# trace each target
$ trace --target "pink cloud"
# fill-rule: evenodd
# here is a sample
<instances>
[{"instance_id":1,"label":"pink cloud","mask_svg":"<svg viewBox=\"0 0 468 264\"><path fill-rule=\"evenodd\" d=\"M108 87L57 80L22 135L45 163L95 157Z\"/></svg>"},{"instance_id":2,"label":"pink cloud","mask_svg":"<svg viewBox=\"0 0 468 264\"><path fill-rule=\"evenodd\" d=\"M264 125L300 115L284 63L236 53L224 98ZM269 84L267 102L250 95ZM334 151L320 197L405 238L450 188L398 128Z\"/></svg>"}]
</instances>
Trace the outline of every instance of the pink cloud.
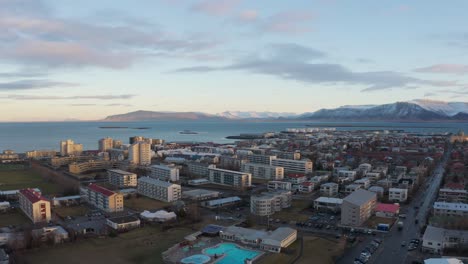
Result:
<instances>
[{"instance_id":1,"label":"pink cloud","mask_svg":"<svg viewBox=\"0 0 468 264\"><path fill-rule=\"evenodd\" d=\"M230 13L240 4L241 0L205 0L200 2L193 5L191 9L198 12L204 13L209 15L220 16L225 15Z\"/></svg>"},{"instance_id":2,"label":"pink cloud","mask_svg":"<svg viewBox=\"0 0 468 264\"><path fill-rule=\"evenodd\" d=\"M284 11L271 16L265 20L265 22L262 28L267 31L272 32L280 33L295 34L309 32L312 30L309 24L307 23L314 19L314 16L310 12L302 11Z\"/></svg>"},{"instance_id":3,"label":"pink cloud","mask_svg":"<svg viewBox=\"0 0 468 264\"><path fill-rule=\"evenodd\" d=\"M437 64L427 67L426 67L415 69L416 72L429 73L454 74L460 75L467 74L468 74L468 65L458 64Z\"/></svg>"},{"instance_id":4,"label":"pink cloud","mask_svg":"<svg viewBox=\"0 0 468 264\"><path fill-rule=\"evenodd\" d=\"M239 19L242 21L248 22L257 20L258 18L258 12L254 10L245 10L239 14Z\"/></svg>"}]
</instances>

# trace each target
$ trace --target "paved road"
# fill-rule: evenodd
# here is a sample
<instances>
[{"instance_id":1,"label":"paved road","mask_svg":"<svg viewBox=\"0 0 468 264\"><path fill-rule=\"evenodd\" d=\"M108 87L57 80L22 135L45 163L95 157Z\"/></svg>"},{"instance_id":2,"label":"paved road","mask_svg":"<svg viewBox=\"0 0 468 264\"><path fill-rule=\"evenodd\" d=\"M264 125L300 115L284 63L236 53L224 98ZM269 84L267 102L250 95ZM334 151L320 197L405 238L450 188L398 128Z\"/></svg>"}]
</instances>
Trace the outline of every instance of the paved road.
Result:
<instances>
[{"instance_id":1,"label":"paved road","mask_svg":"<svg viewBox=\"0 0 468 264\"><path fill-rule=\"evenodd\" d=\"M420 238L421 229L426 223L427 217L437 196L444 174L444 168L448 160L451 150L450 146L441 161L436 167L426 183L429 186L421 186L419 191L415 195L411 203L403 208L407 216L406 219L399 219L404 222L404 227L402 231L398 231L397 226L395 224L386 236L382 245L384 248L375 254L372 263L392 264L395 263L407 263L407 257L408 253L407 248L408 243L411 239ZM401 246L404 241L407 246ZM416 219L418 220L419 224L415 224ZM419 211L414 208L419 206Z\"/></svg>"}]
</instances>

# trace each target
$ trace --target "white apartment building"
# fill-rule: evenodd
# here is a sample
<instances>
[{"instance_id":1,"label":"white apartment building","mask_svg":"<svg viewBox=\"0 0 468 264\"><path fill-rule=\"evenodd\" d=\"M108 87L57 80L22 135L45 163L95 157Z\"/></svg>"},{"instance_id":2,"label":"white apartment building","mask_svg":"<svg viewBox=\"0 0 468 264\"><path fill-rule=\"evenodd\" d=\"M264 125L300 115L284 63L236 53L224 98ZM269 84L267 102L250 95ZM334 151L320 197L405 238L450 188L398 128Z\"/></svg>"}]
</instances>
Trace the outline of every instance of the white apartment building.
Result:
<instances>
[{"instance_id":1,"label":"white apartment building","mask_svg":"<svg viewBox=\"0 0 468 264\"><path fill-rule=\"evenodd\" d=\"M137 165L146 166L151 164L151 144L146 142L136 142L129 147L129 154L128 158L130 162L131 163Z\"/></svg>"},{"instance_id":2,"label":"white apartment building","mask_svg":"<svg viewBox=\"0 0 468 264\"><path fill-rule=\"evenodd\" d=\"M360 179L359 179L355 181L354 180L354 184L358 184L362 186L363 189L367 189L369 188L371 183L370 179L366 178L362 178Z\"/></svg>"},{"instance_id":3,"label":"white apartment building","mask_svg":"<svg viewBox=\"0 0 468 264\"><path fill-rule=\"evenodd\" d=\"M403 202L407 201L408 197L408 189L396 188L390 188L389 191L389 201L396 202Z\"/></svg>"},{"instance_id":4,"label":"white apartment building","mask_svg":"<svg viewBox=\"0 0 468 264\"><path fill-rule=\"evenodd\" d=\"M287 174L284 179L287 181L292 183L293 184L299 184L307 181L307 177L305 175L301 174Z\"/></svg>"},{"instance_id":5,"label":"white apartment building","mask_svg":"<svg viewBox=\"0 0 468 264\"><path fill-rule=\"evenodd\" d=\"M271 165L279 167L283 167L285 173L297 173L308 174L313 172L313 165L312 161L308 160L301 160L279 159L274 159L271 161Z\"/></svg>"},{"instance_id":6,"label":"white apartment building","mask_svg":"<svg viewBox=\"0 0 468 264\"><path fill-rule=\"evenodd\" d=\"M372 181L374 181L374 182L380 179L382 174L383 173L377 172L367 172L365 176Z\"/></svg>"},{"instance_id":7,"label":"white apartment building","mask_svg":"<svg viewBox=\"0 0 468 264\"><path fill-rule=\"evenodd\" d=\"M103 138L98 141L98 148L100 152L105 152L112 148L113 148L113 139L109 137L105 137L107 138Z\"/></svg>"},{"instance_id":8,"label":"white apartment building","mask_svg":"<svg viewBox=\"0 0 468 264\"><path fill-rule=\"evenodd\" d=\"M51 158L57 155L57 152L54 150L33 150L31 151L27 151L26 153L26 157L29 158L35 159L46 158Z\"/></svg>"},{"instance_id":9,"label":"white apartment building","mask_svg":"<svg viewBox=\"0 0 468 264\"><path fill-rule=\"evenodd\" d=\"M83 152L83 145L81 144L75 144L73 140L69 139L68 140L60 142L60 152L61 156L67 156L71 155L78 156Z\"/></svg>"},{"instance_id":10,"label":"white apartment building","mask_svg":"<svg viewBox=\"0 0 468 264\"><path fill-rule=\"evenodd\" d=\"M241 189L251 186L251 181L252 175L249 173L234 171L215 168L209 168L209 179L210 183L215 184L221 185L230 186L234 188Z\"/></svg>"},{"instance_id":11,"label":"white apartment building","mask_svg":"<svg viewBox=\"0 0 468 264\"><path fill-rule=\"evenodd\" d=\"M292 183L291 182L279 181L269 181L267 187L269 191L284 190L290 191L292 187Z\"/></svg>"},{"instance_id":12,"label":"white apartment building","mask_svg":"<svg viewBox=\"0 0 468 264\"><path fill-rule=\"evenodd\" d=\"M337 174L338 178L343 180L350 181L354 181L354 180L356 177L357 172L353 170L339 170Z\"/></svg>"},{"instance_id":13,"label":"white apartment building","mask_svg":"<svg viewBox=\"0 0 468 264\"><path fill-rule=\"evenodd\" d=\"M177 184L170 183L149 177L142 177L138 179L138 185L137 190L139 194L146 196L153 199L169 202L175 201L181 199L181 186Z\"/></svg>"},{"instance_id":14,"label":"white apartment building","mask_svg":"<svg viewBox=\"0 0 468 264\"><path fill-rule=\"evenodd\" d=\"M243 172L247 172L251 174L253 178L257 179L274 180L282 180L284 176L284 168L263 164L251 163L247 163L242 165L241 171Z\"/></svg>"},{"instance_id":15,"label":"white apartment building","mask_svg":"<svg viewBox=\"0 0 468 264\"><path fill-rule=\"evenodd\" d=\"M436 216L440 216L459 217L468 217L468 204L459 203L439 202L435 202L433 208L433 214Z\"/></svg>"},{"instance_id":16,"label":"white apartment building","mask_svg":"<svg viewBox=\"0 0 468 264\"><path fill-rule=\"evenodd\" d=\"M337 183L333 183L332 182L328 183L325 183L320 186L320 194L324 196L331 197L331 196L335 196L338 194L339 186Z\"/></svg>"},{"instance_id":17,"label":"white apartment building","mask_svg":"<svg viewBox=\"0 0 468 264\"><path fill-rule=\"evenodd\" d=\"M463 249L468 247L468 231L460 230L455 230L447 229L436 227L429 225L426 229L423 236L422 241L422 245L421 250L424 252L428 252L432 253L441 254L445 248L459 248Z\"/></svg>"},{"instance_id":18,"label":"white apartment building","mask_svg":"<svg viewBox=\"0 0 468 264\"><path fill-rule=\"evenodd\" d=\"M327 211L338 212L341 210L341 206L344 200L337 198L324 197L320 197L315 200L314 201L314 209L320 211Z\"/></svg>"},{"instance_id":19,"label":"white apartment building","mask_svg":"<svg viewBox=\"0 0 468 264\"><path fill-rule=\"evenodd\" d=\"M215 164L211 164L196 162L189 162L188 164L187 162L188 172L192 175L206 177L209 173L208 169L211 168L216 168L216 166Z\"/></svg>"},{"instance_id":20,"label":"white apartment building","mask_svg":"<svg viewBox=\"0 0 468 264\"><path fill-rule=\"evenodd\" d=\"M265 193L258 195L251 196L251 203L250 210L252 214L260 216L268 216L272 215L276 212L278 212L285 208L289 208L291 206L291 202L292 196L290 191L279 191L277 192L273 192Z\"/></svg>"},{"instance_id":21,"label":"white apartment building","mask_svg":"<svg viewBox=\"0 0 468 264\"><path fill-rule=\"evenodd\" d=\"M33 223L48 222L51 220L51 211L50 202L45 198L38 192L32 189L24 189L19 191L18 195L19 199L19 205L21 209L25 214Z\"/></svg>"},{"instance_id":22,"label":"white apartment building","mask_svg":"<svg viewBox=\"0 0 468 264\"><path fill-rule=\"evenodd\" d=\"M153 165L149 168L151 169L151 173L150 177L161 180L162 181L168 181L175 182L179 181L179 169L176 167L172 165Z\"/></svg>"},{"instance_id":23,"label":"white apartment building","mask_svg":"<svg viewBox=\"0 0 468 264\"><path fill-rule=\"evenodd\" d=\"M253 154L251 155L247 155L246 157L249 163L255 163L259 164L272 165L272 161L277 158L276 156L268 155Z\"/></svg>"},{"instance_id":24,"label":"white apartment building","mask_svg":"<svg viewBox=\"0 0 468 264\"><path fill-rule=\"evenodd\" d=\"M122 170L116 169L110 169L112 170L107 170L109 183L117 187L121 188L132 187L136 187L137 185L137 176L135 173L127 172Z\"/></svg>"}]
</instances>

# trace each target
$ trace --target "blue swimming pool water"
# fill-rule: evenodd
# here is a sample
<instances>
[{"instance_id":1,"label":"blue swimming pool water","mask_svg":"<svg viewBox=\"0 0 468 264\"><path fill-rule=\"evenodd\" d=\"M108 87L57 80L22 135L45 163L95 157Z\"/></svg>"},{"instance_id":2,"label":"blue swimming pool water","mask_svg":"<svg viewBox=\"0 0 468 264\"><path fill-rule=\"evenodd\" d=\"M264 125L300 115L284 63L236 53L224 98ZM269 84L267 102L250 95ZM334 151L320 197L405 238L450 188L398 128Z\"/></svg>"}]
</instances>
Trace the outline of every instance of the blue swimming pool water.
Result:
<instances>
[{"instance_id":1,"label":"blue swimming pool water","mask_svg":"<svg viewBox=\"0 0 468 264\"><path fill-rule=\"evenodd\" d=\"M220 264L244 264L245 259L253 259L262 253L256 251L244 249L239 247L235 244L229 243L222 243L215 246L217 247L206 249L204 253L212 256L217 255L221 256L221 255L225 254L225 257L224 257L215 263Z\"/></svg>"},{"instance_id":2,"label":"blue swimming pool water","mask_svg":"<svg viewBox=\"0 0 468 264\"><path fill-rule=\"evenodd\" d=\"M180 261L185 264L202 264L206 263L210 261L210 257L202 254L196 254L198 255L194 255L183 259Z\"/></svg>"}]
</instances>

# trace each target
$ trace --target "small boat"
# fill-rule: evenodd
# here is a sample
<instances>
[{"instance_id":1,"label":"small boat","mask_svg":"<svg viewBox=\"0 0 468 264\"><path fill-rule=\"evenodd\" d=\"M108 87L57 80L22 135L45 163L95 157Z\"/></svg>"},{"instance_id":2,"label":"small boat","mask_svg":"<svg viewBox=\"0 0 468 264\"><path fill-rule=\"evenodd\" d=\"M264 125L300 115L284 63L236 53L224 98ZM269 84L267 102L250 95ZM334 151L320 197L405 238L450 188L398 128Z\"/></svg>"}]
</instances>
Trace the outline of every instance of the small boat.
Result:
<instances>
[{"instance_id":1,"label":"small boat","mask_svg":"<svg viewBox=\"0 0 468 264\"><path fill-rule=\"evenodd\" d=\"M181 134L197 134L199 133L194 131L188 130L184 130L179 132Z\"/></svg>"}]
</instances>

